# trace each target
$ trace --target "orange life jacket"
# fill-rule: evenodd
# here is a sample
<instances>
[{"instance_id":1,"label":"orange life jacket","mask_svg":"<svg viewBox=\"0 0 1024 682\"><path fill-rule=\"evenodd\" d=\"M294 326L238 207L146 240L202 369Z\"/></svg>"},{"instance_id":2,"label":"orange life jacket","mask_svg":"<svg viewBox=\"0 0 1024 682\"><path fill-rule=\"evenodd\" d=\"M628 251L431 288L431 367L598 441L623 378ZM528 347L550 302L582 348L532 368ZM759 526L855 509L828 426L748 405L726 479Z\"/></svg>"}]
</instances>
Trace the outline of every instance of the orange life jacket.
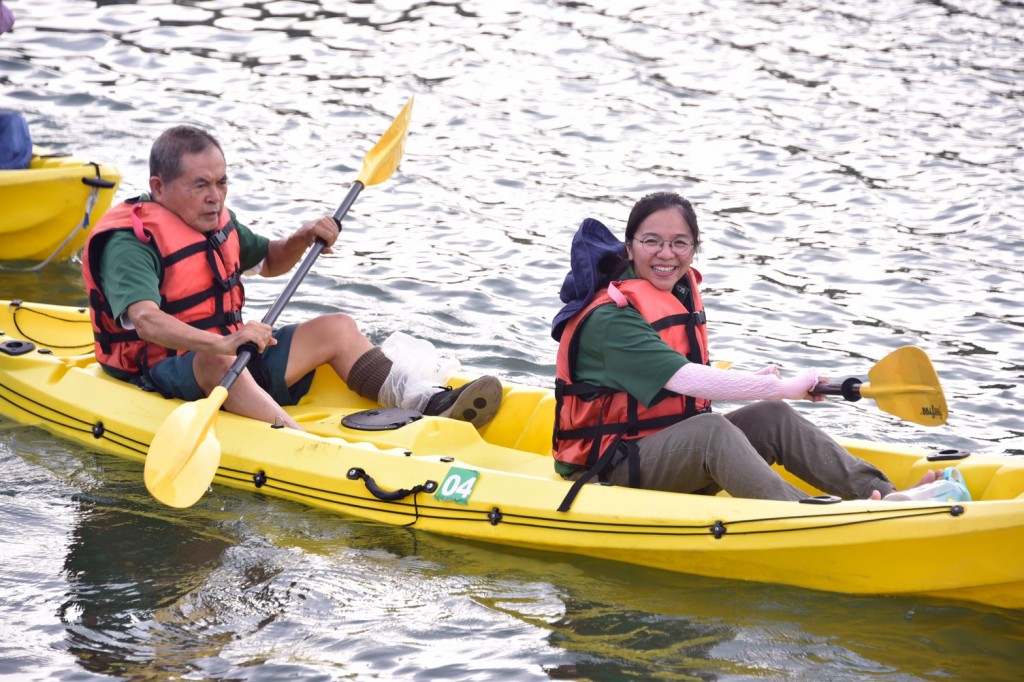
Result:
<instances>
[{"instance_id":1,"label":"orange life jacket","mask_svg":"<svg viewBox=\"0 0 1024 682\"><path fill-rule=\"evenodd\" d=\"M709 364L705 313L698 287L702 276L691 267L688 273L693 310L688 310L672 292L660 290L644 279L633 279L612 283L585 308L570 319L561 337L556 363L556 415L552 454L559 462L592 469L605 457L614 457L621 441L635 441L698 413L710 411L710 401L673 394L647 408L626 392L577 381L575 375L579 327L597 307L605 305L632 306L648 321L666 343L693 362ZM605 461L600 469L618 463Z\"/></svg>"},{"instance_id":2,"label":"orange life jacket","mask_svg":"<svg viewBox=\"0 0 1024 682\"><path fill-rule=\"evenodd\" d=\"M97 360L106 367L135 376L145 373L149 367L178 351L142 340L134 329L125 329L113 315L110 305L99 286L102 250L110 235L116 230L131 230L143 243L152 243L159 255L161 264L160 309L193 327L226 335L241 328L244 299L240 266L240 244L234 220L225 208L221 215L221 228L206 235L189 226L174 213L155 202L136 200L122 203L108 211L92 230L83 252L83 275L88 293Z\"/></svg>"}]
</instances>

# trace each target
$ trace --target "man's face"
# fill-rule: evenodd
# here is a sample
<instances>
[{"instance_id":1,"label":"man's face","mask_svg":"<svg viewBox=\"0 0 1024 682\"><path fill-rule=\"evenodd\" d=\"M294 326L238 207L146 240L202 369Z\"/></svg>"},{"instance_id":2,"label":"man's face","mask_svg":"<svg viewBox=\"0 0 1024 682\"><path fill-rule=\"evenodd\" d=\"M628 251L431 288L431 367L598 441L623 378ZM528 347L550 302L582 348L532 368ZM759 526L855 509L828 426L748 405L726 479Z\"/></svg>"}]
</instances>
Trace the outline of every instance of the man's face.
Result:
<instances>
[{"instance_id":1,"label":"man's face","mask_svg":"<svg viewBox=\"0 0 1024 682\"><path fill-rule=\"evenodd\" d=\"M150 177L150 186L153 199L164 207L178 215L185 223L200 232L206 233L216 231L220 226L220 218L227 192L226 164L222 153L217 147L212 145L203 151L195 154L185 154L182 158L182 174L168 183L158 176Z\"/></svg>"}]
</instances>

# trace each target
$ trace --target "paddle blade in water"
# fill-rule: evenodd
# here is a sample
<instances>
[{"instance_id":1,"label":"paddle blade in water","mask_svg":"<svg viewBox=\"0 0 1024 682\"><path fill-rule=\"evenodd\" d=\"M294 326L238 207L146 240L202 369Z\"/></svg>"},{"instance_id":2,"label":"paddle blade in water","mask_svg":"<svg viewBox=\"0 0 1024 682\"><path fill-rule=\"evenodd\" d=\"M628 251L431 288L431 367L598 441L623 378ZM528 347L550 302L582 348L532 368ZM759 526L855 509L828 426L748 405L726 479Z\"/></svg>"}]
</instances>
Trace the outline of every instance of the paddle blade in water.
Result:
<instances>
[{"instance_id":1,"label":"paddle blade in water","mask_svg":"<svg viewBox=\"0 0 1024 682\"><path fill-rule=\"evenodd\" d=\"M212 481L220 462L221 450L215 427L217 414L228 394L228 390L218 385L208 398L182 404L171 413L155 434L145 461L144 478L147 489L159 501L169 506L183 508L191 506L201 498Z\"/></svg>"},{"instance_id":2,"label":"paddle blade in water","mask_svg":"<svg viewBox=\"0 0 1024 682\"><path fill-rule=\"evenodd\" d=\"M412 112L413 98L410 98L401 111L377 143L364 158L362 170L357 180L365 186L370 186L385 181L397 168L403 155L406 135Z\"/></svg>"},{"instance_id":3,"label":"paddle blade in water","mask_svg":"<svg viewBox=\"0 0 1024 682\"><path fill-rule=\"evenodd\" d=\"M947 422L947 404L937 375L927 354L918 347L907 346L895 350L880 361L869 371L869 383L860 387L861 395L875 400L880 408L903 419L925 426L939 426Z\"/></svg>"}]
</instances>

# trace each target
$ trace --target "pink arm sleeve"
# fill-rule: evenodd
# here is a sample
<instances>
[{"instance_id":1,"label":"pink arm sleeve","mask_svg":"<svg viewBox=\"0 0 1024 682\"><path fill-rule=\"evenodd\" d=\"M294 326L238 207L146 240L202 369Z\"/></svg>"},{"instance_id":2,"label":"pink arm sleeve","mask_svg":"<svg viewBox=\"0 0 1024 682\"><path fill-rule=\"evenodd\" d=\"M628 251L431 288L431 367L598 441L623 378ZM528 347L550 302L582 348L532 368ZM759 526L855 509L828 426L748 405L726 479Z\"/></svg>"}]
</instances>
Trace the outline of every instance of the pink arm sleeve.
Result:
<instances>
[{"instance_id":1,"label":"pink arm sleeve","mask_svg":"<svg viewBox=\"0 0 1024 682\"><path fill-rule=\"evenodd\" d=\"M817 369L802 369L792 378L782 380L774 367L754 373L720 369L690 362L684 365L664 384L667 390L680 394L712 400L735 401L791 399L810 399L809 391L820 381Z\"/></svg>"}]
</instances>

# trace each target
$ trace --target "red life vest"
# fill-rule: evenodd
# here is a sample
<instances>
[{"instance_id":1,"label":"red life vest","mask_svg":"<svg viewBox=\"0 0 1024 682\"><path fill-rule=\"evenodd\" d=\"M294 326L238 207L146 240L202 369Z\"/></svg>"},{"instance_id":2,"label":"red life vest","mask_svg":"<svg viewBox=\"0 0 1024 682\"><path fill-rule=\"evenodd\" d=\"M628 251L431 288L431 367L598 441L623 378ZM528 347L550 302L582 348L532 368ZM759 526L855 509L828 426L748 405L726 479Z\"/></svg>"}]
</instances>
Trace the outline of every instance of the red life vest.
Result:
<instances>
[{"instance_id":1,"label":"red life vest","mask_svg":"<svg viewBox=\"0 0 1024 682\"><path fill-rule=\"evenodd\" d=\"M111 234L118 230L131 230L143 243L152 243L160 256L161 278L159 286L161 310L194 327L226 335L241 329L244 298L240 267L240 244L234 220L225 208L221 215L221 228L206 235L189 226L174 213L153 201L131 200L120 204L106 213L92 230L83 252L83 275L88 293L97 360L106 367L135 376L142 374L159 361L176 354L176 350L142 340L134 329L125 329L113 315L109 303L99 287L102 250Z\"/></svg>"},{"instance_id":2,"label":"red life vest","mask_svg":"<svg viewBox=\"0 0 1024 682\"><path fill-rule=\"evenodd\" d=\"M570 319L561 338L556 363L556 415L552 454L558 461L581 467L592 468L605 456L613 456L621 441L633 441L656 432L693 415L710 410L710 401L672 394L648 408L626 392L575 380L575 367L578 350L578 330L595 308L604 305L632 306L648 321L666 343L693 362L709 364L706 321L698 284L702 281L699 273L691 267L688 273L693 310L688 310L672 292L660 290L644 279L632 279L613 283L595 297L593 302Z\"/></svg>"}]
</instances>

